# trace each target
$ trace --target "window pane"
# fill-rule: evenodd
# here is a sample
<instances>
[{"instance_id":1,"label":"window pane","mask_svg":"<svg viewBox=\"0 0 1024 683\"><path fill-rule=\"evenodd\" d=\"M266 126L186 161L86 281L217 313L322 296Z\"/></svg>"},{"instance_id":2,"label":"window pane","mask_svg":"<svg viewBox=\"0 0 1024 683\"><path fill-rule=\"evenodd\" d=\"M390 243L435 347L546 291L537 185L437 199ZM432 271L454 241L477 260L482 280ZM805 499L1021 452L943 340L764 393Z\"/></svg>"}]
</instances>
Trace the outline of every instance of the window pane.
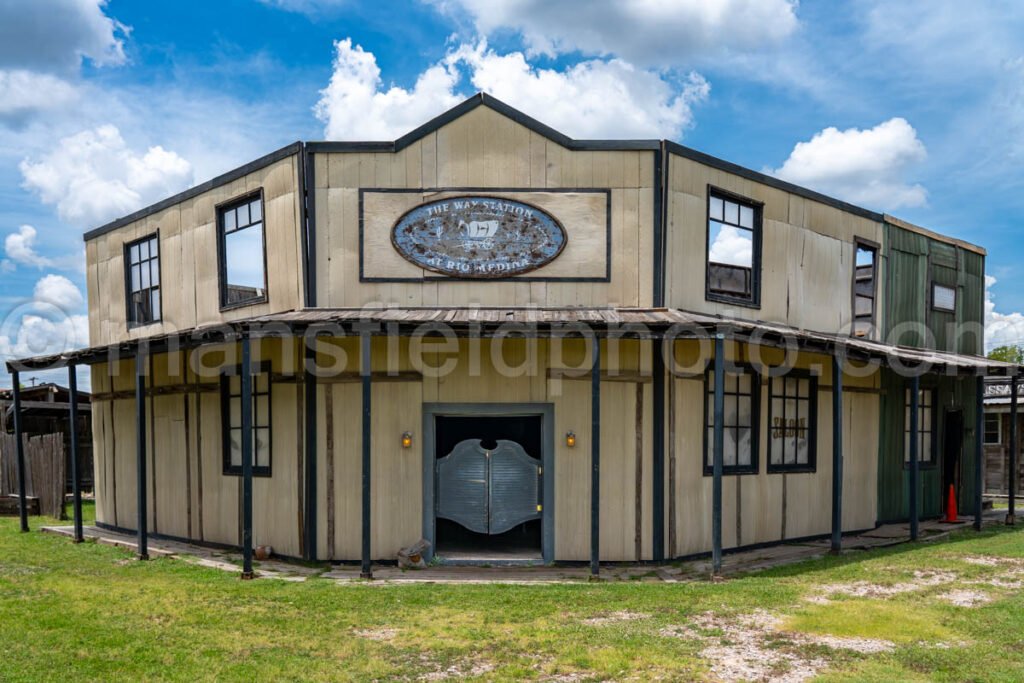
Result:
<instances>
[{"instance_id":1,"label":"window pane","mask_svg":"<svg viewBox=\"0 0 1024 683\"><path fill-rule=\"evenodd\" d=\"M241 402L239 398L233 398L229 400L229 423L232 428L240 428L241 424Z\"/></svg>"},{"instance_id":2,"label":"window pane","mask_svg":"<svg viewBox=\"0 0 1024 683\"><path fill-rule=\"evenodd\" d=\"M874 304L872 299L861 296L855 296L855 316L865 316L870 317L873 313Z\"/></svg>"},{"instance_id":3,"label":"window pane","mask_svg":"<svg viewBox=\"0 0 1024 683\"><path fill-rule=\"evenodd\" d=\"M724 208L724 219L727 223L738 224L739 222L739 205L733 202L726 201Z\"/></svg>"},{"instance_id":4,"label":"window pane","mask_svg":"<svg viewBox=\"0 0 1024 683\"><path fill-rule=\"evenodd\" d=\"M707 446L705 458L708 468L713 466L713 442L714 437L713 428L709 427L707 429Z\"/></svg>"},{"instance_id":5,"label":"window pane","mask_svg":"<svg viewBox=\"0 0 1024 683\"><path fill-rule=\"evenodd\" d=\"M253 445L254 455L254 465L258 467L270 467L270 461L271 441L270 430L267 428L259 428L254 430L254 441Z\"/></svg>"},{"instance_id":6,"label":"window pane","mask_svg":"<svg viewBox=\"0 0 1024 683\"><path fill-rule=\"evenodd\" d=\"M150 318L154 321L161 319L161 311L159 289L154 289L150 291L152 317Z\"/></svg>"},{"instance_id":7,"label":"window pane","mask_svg":"<svg viewBox=\"0 0 1024 683\"><path fill-rule=\"evenodd\" d=\"M159 286L160 282L159 267L159 259L155 259L150 262L151 272L151 280L152 286Z\"/></svg>"},{"instance_id":8,"label":"window pane","mask_svg":"<svg viewBox=\"0 0 1024 683\"><path fill-rule=\"evenodd\" d=\"M796 463L803 465L807 465L809 462L809 444L807 432L800 432L796 444Z\"/></svg>"},{"instance_id":9,"label":"window pane","mask_svg":"<svg viewBox=\"0 0 1024 683\"><path fill-rule=\"evenodd\" d=\"M724 454L723 456L724 466L728 467L736 465L737 450L736 435L736 431L732 429L724 429Z\"/></svg>"},{"instance_id":10,"label":"window pane","mask_svg":"<svg viewBox=\"0 0 1024 683\"><path fill-rule=\"evenodd\" d=\"M748 428L742 428L738 430L739 434L738 453L738 461L741 466L749 466L752 464L751 433L752 430Z\"/></svg>"},{"instance_id":11,"label":"window pane","mask_svg":"<svg viewBox=\"0 0 1024 683\"><path fill-rule=\"evenodd\" d=\"M933 304L936 309L947 311L955 311L956 299L956 289L954 288L935 284L933 287Z\"/></svg>"},{"instance_id":12,"label":"window pane","mask_svg":"<svg viewBox=\"0 0 1024 683\"><path fill-rule=\"evenodd\" d=\"M726 427L738 425L737 396L725 396L725 406L723 423Z\"/></svg>"},{"instance_id":13,"label":"window pane","mask_svg":"<svg viewBox=\"0 0 1024 683\"><path fill-rule=\"evenodd\" d=\"M153 238L150 242L150 252L152 257L157 257L159 253L158 240L157 238Z\"/></svg>"},{"instance_id":14,"label":"window pane","mask_svg":"<svg viewBox=\"0 0 1024 683\"><path fill-rule=\"evenodd\" d=\"M713 221L710 225L708 260L713 263L737 266L748 268L752 267L753 241L753 232Z\"/></svg>"},{"instance_id":15,"label":"window pane","mask_svg":"<svg viewBox=\"0 0 1024 683\"><path fill-rule=\"evenodd\" d=\"M862 267L867 266L869 270L873 270L875 252L871 249L864 248L859 246L856 251L856 263L855 261L859 275L862 271Z\"/></svg>"},{"instance_id":16,"label":"window pane","mask_svg":"<svg viewBox=\"0 0 1024 683\"><path fill-rule=\"evenodd\" d=\"M250 215L250 220L254 223L262 221L262 211L261 200L255 200L249 205Z\"/></svg>"},{"instance_id":17,"label":"window pane","mask_svg":"<svg viewBox=\"0 0 1024 683\"><path fill-rule=\"evenodd\" d=\"M145 265L140 266L141 270L141 276L140 287L143 289L148 289L150 286L150 270L147 264L143 264Z\"/></svg>"},{"instance_id":18,"label":"window pane","mask_svg":"<svg viewBox=\"0 0 1024 683\"><path fill-rule=\"evenodd\" d=\"M225 232L230 232L236 229L236 215L233 209L224 212L224 226Z\"/></svg>"},{"instance_id":19,"label":"window pane","mask_svg":"<svg viewBox=\"0 0 1024 683\"><path fill-rule=\"evenodd\" d=\"M135 264L139 262L139 258L140 248L137 244L130 247L130 264Z\"/></svg>"},{"instance_id":20,"label":"window pane","mask_svg":"<svg viewBox=\"0 0 1024 683\"><path fill-rule=\"evenodd\" d=\"M797 379L798 395L801 397L808 397L809 393L810 379Z\"/></svg>"},{"instance_id":21,"label":"window pane","mask_svg":"<svg viewBox=\"0 0 1024 683\"><path fill-rule=\"evenodd\" d=\"M723 214L723 200L719 198L712 196L709 201L709 218L717 220L722 220Z\"/></svg>"},{"instance_id":22,"label":"window pane","mask_svg":"<svg viewBox=\"0 0 1024 683\"><path fill-rule=\"evenodd\" d=\"M147 260L150 256L149 247L150 241L144 241L139 245L140 249L140 260Z\"/></svg>"},{"instance_id":23,"label":"window pane","mask_svg":"<svg viewBox=\"0 0 1024 683\"><path fill-rule=\"evenodd\" d=\"M269 397L265 396L259 396L254 398L254 402L255 406L254 410L253 425L261 427L269 427L270 423L269 408Z\"/></svg>"},{"instance_id":24,"label":"window pane","mask_svg":"<svg viewBox=\"0 0 1024 683\"><path fill-rule=\"evenodd\" d=\"M141 290L140 266L136 265L131 267L131 291L135 292Z\"/></svg>"},{"instance_id":25,"label":"window pane","mask_svg":"<svg viewBox=\"0 0 1024 683\"><path fill-rule=\"evenodd\" d=\"M242 463L241 455L240 430L236 429L231 429L229 433L230 463L232 467L241 467Z\"/></svg>"},{"instance_id":26,"label":"window pane","mask_svg":"<svg viewBox=\"0 0 1024 683\"><path fill-rule=\"evenodd\" d=\"M786 429L784 430L785 436L783 440L783 460L784 464L794 464L796 461L795 441L793 437L791 429L789 427L790 421L787 415Z\"/></svg>"},{"instance_id":27,"label":"window pane","mask_svg":"<svg viewBox=\"0 0 1024 683\"><path fill-rule=\"evenodd\" d=\"M747 206L741 206L740 209L739 222L741 226L749 229L753 229L753 220L754 212L752 208Z\"/></svg>"},{"instance_id":28,"label":"window pane","mask_svg":"<svg viewBox=\"0 0 1024 683\"><path fill-rule=\"evenodd\" d=\"M245 204L236 209L237 215L237 224L239 228L244 227L250 224L249 209L249 205Z\"/></svg>"},{"instance_id":29,"label":"window pane","mask_svg":"<svg viewBox=\"0 0 1024 683\"><path fill-rule=\"evenodd\" d=\"M226 265L226 277L227 303L231 304L262 297L265 293L264 252L262 229L257 228L249 228L225 235Z\"/></svg>"}]
</instances>

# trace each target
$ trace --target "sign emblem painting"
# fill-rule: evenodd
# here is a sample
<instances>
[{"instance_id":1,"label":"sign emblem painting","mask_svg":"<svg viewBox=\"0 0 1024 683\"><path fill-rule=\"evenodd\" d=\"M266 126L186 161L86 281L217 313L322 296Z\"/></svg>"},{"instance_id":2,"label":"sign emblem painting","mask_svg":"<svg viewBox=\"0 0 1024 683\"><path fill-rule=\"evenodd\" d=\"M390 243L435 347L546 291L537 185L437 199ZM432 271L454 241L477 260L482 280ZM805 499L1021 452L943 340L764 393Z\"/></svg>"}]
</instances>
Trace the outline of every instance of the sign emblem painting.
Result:
<instances>
[{"instance_id":1,"label":"sign emblem painting","mask_svg":"<svg viewBox=\"0 0 1024 683\"><path fill-rule=\"evenodd\" d=\"M404 258L423 268L452 277L488 279L510 277L534 270L554 260L565 247L567 235L559 221L538 207L513 199L485 196L458 196L426 202L405 213L394 225L391 236L394 247Z\"/></svg>"}]
</instances>

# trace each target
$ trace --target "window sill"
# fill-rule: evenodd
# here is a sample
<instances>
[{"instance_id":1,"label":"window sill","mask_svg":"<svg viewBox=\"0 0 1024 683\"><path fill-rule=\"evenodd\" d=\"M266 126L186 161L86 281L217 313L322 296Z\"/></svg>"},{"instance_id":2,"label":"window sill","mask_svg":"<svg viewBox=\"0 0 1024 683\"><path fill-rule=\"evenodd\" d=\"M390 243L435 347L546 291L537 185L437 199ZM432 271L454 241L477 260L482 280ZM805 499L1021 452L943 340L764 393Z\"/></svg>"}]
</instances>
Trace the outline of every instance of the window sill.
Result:
<instances>
[{"instance_id":1,"label":"window sill","mask_svg":"<svg viewBox=\"0 0 1024 683\"><path fill-rule=\"evenodd\" d=\"M933 461L918 461L918 470L924 470L937 469L937 463ZM910 463L905 461L903 464L903 470L908 471L910 470Z\"/></svg>"},{"instance_id":2,"label":"window sill","mask_svg":"<svg viewBox=\"0 0 1024 683\"><path fill-rule=\"evenodd\" d=\"M756 309L760 309L760 302L748 299L710 292L706 292L705 299L710 302L725 303L747 308Z\"/></svg>"},{"instance_id":3,"label":"window sill","mask_svg":"<svg viewBox=\"0 0 1024 683\"><path fill-rule=\"evenodd\" d=\"M735 476L758 475L759 473L758 469L754 468L733 469L725 468L723 470L723 476ZM706 477L710 477L713 476L713 470L710 468L705 468L702 474Z\"/></svg>"},{"instance_id":4,"label":"window sill","mask_svg":"<svg viewBox=\"0 0 1024 683\"><path fill-rule=\"evenodd\" d=\"M253 477L270 478L271 476L271 471L266 468L253 468ZM234 469L222 470L223 476L236 476L241 477L242 473L241 469L236 470Z\"/></svg>"},{"instance_id":5,"label":"window sill","mask_svg":"<svg viewBox=\"0 0 1024 683\"><path fill-rule=\"evenodd\" d=\"M234 310L267 303L269 299L265 296L257 299L252 299L220 306L220 311L223 312Z\"/></svg>"},{"instance_id":6,"label":"window sill","mask_svg":"<svg viewBox=\"0 0 1024 683\"><path fill-rule=\"evenodd\" d=\"M767 471L768 474L812 474L816 473L816 466L768 466Z\"/></svg>"},{"instance_id":7,"label":"window sill","mask_svg":"<svg viewBox=\"0 0 1024 683\"><path fill-rule=\"evenodd\" d=\"M149 327L163 323L162 319L156 319L156 320L144 322L131 322L127 323L127 329L130 331Z\"/></svg>"}]
</instances>

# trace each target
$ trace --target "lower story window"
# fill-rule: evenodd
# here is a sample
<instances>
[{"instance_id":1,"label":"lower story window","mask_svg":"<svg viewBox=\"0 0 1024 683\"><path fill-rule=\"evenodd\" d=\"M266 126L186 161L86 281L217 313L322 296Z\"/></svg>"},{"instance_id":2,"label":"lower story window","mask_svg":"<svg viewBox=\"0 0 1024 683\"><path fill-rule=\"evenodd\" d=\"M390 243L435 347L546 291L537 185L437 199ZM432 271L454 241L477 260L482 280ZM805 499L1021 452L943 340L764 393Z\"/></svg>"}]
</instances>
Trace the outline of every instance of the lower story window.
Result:
<instances>
[{"instance_id":1,"label":"lower story window","mask_svg":"<svg viewBox=\"0 0 1024 683\"><path fill-rule=\"evenodd\" d=\"M918 422L917 426L918 438L918 463L925 465L935 464L934 416L935 393L934 389L920 389L918 396ZM904 437L904 463L909 465L911 457L910 443L911 429L911 406L912 392L908 388L905 393Z\"/></svg>"},{"instance_id":2,"label":"lower story window","mask_svg":"<svg viewBox=\"0 0 1024 683\"><path fill-rule=\"evenodd\" d=\"M768 472L803 471L814 471L816 467L817 417L817 378L810 375L790 375L771 378L770 387L768 426L769 432L769 455Z\"/></svg>"},{"instance_id":3,"label":"lower story window","mask_svg":"<svg viewBox=\"0 0 1024 683\"><path fill-rule=\"evenodd\" d=\"M997 413L989 413L984 415L984 443L990 445L998 445L1002 443L1001 432L1001 415Z\"/></svg>"},{"instance_id":4,"label":"lower story window","mask_svg":"<svg viewBox=\"0 0 1024 683\"><path fill-rule=\"evenodd\" d=\"M750 368L725 373L724 382L723 442L723 473L730 474L756 473L758 469L758 443L760 384L758 375ZM705 380L706 387L705 420L706 428L704 474L709 475L713 473L714 413L714 373L708 370Z\"/></svg>"},{"instance_id":5,"label":"lower story window","mask_svg":"<svg viewBox=\"0 0 1024 683\"><path fill-rule=\"evenodd\" d=\"M269 366L262 365L252 376L252 424L253 470L254 476L271 476L271 391ZM225 474L238 475L242 473L241 377L237 369L234 373L221 376L221 401L223 444L223 470Z\"/></svg>"}]
</instances>

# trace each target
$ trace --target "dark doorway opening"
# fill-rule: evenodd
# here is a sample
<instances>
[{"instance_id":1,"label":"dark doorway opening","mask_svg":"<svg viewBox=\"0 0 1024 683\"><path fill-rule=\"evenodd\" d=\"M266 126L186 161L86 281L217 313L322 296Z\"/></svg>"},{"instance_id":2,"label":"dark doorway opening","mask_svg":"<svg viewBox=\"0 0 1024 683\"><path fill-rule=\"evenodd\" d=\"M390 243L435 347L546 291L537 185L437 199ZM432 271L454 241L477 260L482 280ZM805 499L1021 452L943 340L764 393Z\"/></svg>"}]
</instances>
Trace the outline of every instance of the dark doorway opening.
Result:
<instances>
[{"instance_id":1,"label":"dark doorway opening","mask_svg":"<svg viewBox=\"0 0 1024 683\"><path fill-rule=\"evenodd\" d=\"M964 423L962 410L955 409L946 411L943 430L943 453L941 501L941 509L947 512L949 487L954 486L958 500L961 486L960 468L963 446L963 433Z\"/></svg>"},{"instance_id":2,"label":"dark doorway opening","mask_svg":"<svg viewBox=\"0 0 1024 683\"><path fill-rule=\"evenodd\" d=\"M499 534L478 533L450 519L435 518L435 553L445 560L506 561L541 560L543 532L541 519L529 520ZM437 416L435 424L435 458L440 459L449 455L459 443L468 440L479 440L483 449L491 450L496 448L499 440L518 443L530 457L536 459L539 465L542 460L542 415L525 416Z\"/></svg>"}]
</instances>

